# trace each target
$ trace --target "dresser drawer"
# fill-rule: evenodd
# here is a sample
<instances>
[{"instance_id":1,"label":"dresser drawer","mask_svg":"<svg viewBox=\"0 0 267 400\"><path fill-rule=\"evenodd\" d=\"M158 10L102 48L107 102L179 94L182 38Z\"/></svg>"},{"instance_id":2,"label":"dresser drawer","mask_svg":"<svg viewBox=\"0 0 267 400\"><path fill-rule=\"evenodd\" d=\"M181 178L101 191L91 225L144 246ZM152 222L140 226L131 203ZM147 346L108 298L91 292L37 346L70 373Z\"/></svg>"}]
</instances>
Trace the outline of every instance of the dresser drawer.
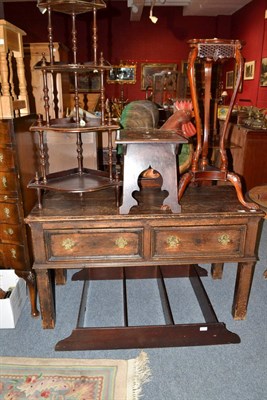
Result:
<instances>
[{"instance_id":1,"label":"dresser drawer","mask_svg":"<svg viewBox=\"0 0 267 400\"><path fill-rule=\"evenodd\" d=\"M23 269L21 270L27 269L27 265L25 251L24 246L13 244L6 244L8 243L2 244L1 242L0 247L0 254L1 254L2 254L2 259L3 267L8 268L19 269ZM1 255L0 256L0 260L1 259Z\"/></svg>"},{"instance_id":2,"label":"dresser drawer","mask_svg":"<svg viewBox=\"0 0 267 400\"><path fill-rule=\"evenodd\" d=\"M151 249L153 258L161 259L162 258L166 259L174 257L179 257L191 255L210 256L224 256L229 255L240 256L244 255L244 250L246 230L246 225L237 227L221 226L218 231L218 226L216 227L199 226L198 228L194 227L164 228L153 228L151 237L152 243Z\"/></svg>"},{"instance_id":3,"label":"dresser drawer","mask_svg":"<svg viewBox=\"0 0 267 400\"><path fill-rule=\"evenodd\" d=\"M3 242L17 243L19 244L23 243L23 236L22 227L21 225L1 224L0 225L0 240Z\"/></svg>"},{"instance_id":4,"label":"dresser drawer","mask_svg":"<svg viewBox=\"0 0 267 400\"><path fill-rule=\"evenodd\" d=\"M0 129L1 133L0 138L0 145L6 144L10 144L11 142L11 135L9 129L9 124L6 122L0 121Z\"/></svg>"},{"instance_id":5,"label":"dresser drawer","mask_svg":"<svg viewBox=\"0 0 267 400\"><path fill-rule=\"evenodd\" d=\"M1 243L1 240L0 243L0 268L3 268L4 267L4 263L3 252L4 247Z\"/></svg>"},{"instance_id":6,"label":"dresser drawer","mask_svg":"<svg viewBox=\"0 0 267 400\"><path fill-rule=\"evenodd\" d=\"M0 171L5 171L10 170L15 168L14 158L13 154L13 150L11 147L1 148L0 146Z\"/></svg>"},{"instance_id":7,"label":"dresser drawer","mask_svg":"<svg viewBox=\"0 0 267 400\"><path fill-rule=\"evenodd\" d=\"M0 202L0 219L1 223L13 224L17 224L22 220L20 217L19 206L17 203L5 202Z\"/></svg>"},{"instance_id":8,"label":"dresser drawer","mask_svg":"<svg viewBox=\"0 0 267 400\"><path fill-rule=\"evenodd\" d=\"M114 260L126 259L139 260L143 258L143 228L137 228L113 229L101 229L57 230L48 230L44 232L44 240L46 245L47 261L63 261L94 260L98 260L110 262L114 257Z\"/></svg>"},{"instance_id":9,"label":"dresser drawer","mask_svg":"<svg viewBox=\"0 0 267 400\"><path fill-rule=\"evenodd\" d=\"M6 172L0 171L0 193L17 193L18 179L17 174L14 172Z\"/></svg>"}]
</instances>

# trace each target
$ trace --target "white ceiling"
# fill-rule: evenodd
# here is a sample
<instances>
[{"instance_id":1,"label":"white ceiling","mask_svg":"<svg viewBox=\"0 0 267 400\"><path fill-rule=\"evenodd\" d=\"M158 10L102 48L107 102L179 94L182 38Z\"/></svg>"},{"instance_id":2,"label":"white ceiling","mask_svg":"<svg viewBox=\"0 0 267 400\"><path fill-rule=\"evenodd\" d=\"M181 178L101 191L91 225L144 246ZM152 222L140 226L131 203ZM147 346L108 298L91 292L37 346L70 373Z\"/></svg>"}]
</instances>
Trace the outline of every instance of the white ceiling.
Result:
<instances>
[{"instance_id":1,"label":"white ceiling","mask_svg":"<svg viewBox=\"0 0 267 400\"><path fill-rule=\"evenodd\" d=\"M131 21L140 21L144 6L151 7L152 3L154 3L154 14L156 14L156 8L160 6L162 7L167 6L173 6L171 7L179 6L183 7L183 16L208 16L227 15L231 15L238 10L253 0L110 0L113 1L127 1L127 5L131 10ZM7 2L32 1L38 1L34 0L0 0L1 3ZM106 0L107 3L109 0Z\"/></svg>"},{"instance_id":2,"label":"white ceiling","mask_svg":"<svg viewBox=\"0 0 267 400\"><path fill-rule=\"evenodd\" d=\"M179 6L183 6L183 16L208 16L227 15L231 15L238 10L253 0L127 0L127 4L131 9L131 21L139 21L141 18L144 6L152 7L150 6L154 4L153 12L156 16L156 7L173 6L171 7Z\"/></svg>"}]
</instances>

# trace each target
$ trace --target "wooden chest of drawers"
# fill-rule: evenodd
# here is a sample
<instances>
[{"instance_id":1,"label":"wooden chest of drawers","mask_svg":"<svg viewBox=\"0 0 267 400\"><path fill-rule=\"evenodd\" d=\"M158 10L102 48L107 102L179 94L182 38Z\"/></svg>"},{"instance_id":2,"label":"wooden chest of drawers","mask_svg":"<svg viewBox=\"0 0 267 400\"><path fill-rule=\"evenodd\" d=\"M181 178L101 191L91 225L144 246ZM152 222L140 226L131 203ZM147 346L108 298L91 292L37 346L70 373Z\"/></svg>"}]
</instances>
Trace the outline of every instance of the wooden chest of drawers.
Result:
<instances>
[{"instance_id":1,"label":"wooden chest of drawers","mask_svg":"<svg viewBox=\"0 0 267 400\"><path fill-rule=\"evenodd\" d=\"M35 274L32 270L32 260L30 246L29 232L24 222L24 218L29 212L33 206L36 200L36 196L35 191L27 189L27 183L35 172L36 166L34 152L35 148L34 139L29 130L30 125L34 122L35 116L18 117L20 118L0 120L0 268L14 269L17 275L25 279L28 285L30 295L32 315L37 317L38 313L36 306L36 291Z\"/></svg>"},{"instance_id":2,"label":"wooden chest of drawers","mask_svg":"<svg viewBox=\"0 0 267 400\"><path fill-rule=\"evenodd\" d=\"M266 164L267 144L267 130L255 130L234 124L231 124L229 130L229 140L232 145L230 149L233 166L233 171L241 176L244 190L248 191L256 186L262 185L267 183L267 168Z\"/></svg>"}]
</instances>

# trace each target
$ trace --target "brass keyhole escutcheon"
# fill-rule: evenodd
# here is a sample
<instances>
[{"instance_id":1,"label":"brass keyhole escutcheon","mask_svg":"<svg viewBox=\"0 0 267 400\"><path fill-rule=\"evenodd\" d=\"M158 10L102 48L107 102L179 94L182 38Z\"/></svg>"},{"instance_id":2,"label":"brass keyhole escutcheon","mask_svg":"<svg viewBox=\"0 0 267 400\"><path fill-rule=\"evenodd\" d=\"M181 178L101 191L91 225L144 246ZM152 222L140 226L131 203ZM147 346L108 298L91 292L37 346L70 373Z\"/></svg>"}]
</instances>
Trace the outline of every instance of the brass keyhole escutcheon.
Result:
<instances>
[{"instance_id":1,"label":"brass keyhole escutcheon","mask_svg":"<svg viewBox=\"0 0 267 400\"><path fill-rule=\"evenodd\" d=\"M70 250L75 246L75 242L72 239L68 238L67 238L63 240L62 243L62 248L63 246L66 250Z\"/></svg>"},{"instance_id":2,"label":"brass keyhole escutcheon","mask_svg":"<svg viewBox=\"0 0 267 400\"><path fill-rule=\"evenodd\" d=\"M167 241L168 247L171 248L175 248L179 246L181 242L180 238L176 236L168 236Z\"/></svg>"},{"instance_id":3,"label":"brass keyhole escutcheon","mask_svg":"<svg viewBox=\"0 0 267 400\"><path fill-rule=\"evenodd\" d=\"M122 249L126 247L128 244L127 240L125 238L121 237L120 237L116 239L115 242L116 246Z\"/></svg>"},{"instance_id":4,"label":"brass keyhole escutcheon","mask_svg":"<svg viewBox=\"0 0 267 400\"><path fill-rule=\"evenodd\" d=\"M228 234L224 234L218 237L218 242L224 246L228 245L231 241L230 236Z\"/></svg>"},{"instance_id":5,"label":"brass keyhole escutcheon","mask_svg":"<svg viewBox=\"0 0 267 400\"><path fill-rule=\"evenodd\" d=\"M4 157L3 153L0 153L0 162L2 165L4 158Z\"/></svg>"},{"instance_id":6,"label":"brass keyhole escutcheon","mask_svg":"<svg viewBox=\"0 0 267 400\"><path fill-rule=\"evenodd\" d=\"M6 207L4 209L4 213L6 217L6 218L10 218L10 209Z\"/></svg>"},{"instance_id":7,"label":"brass keyhole escutcheon","mask_svg":"<svg viewBox=\"0 0 267 400\"><path fill-rule=\"evenodd\" d=\"M12 228L7 228L9 229L4 230L4 233L7 235L11 236L15 233L14 232Z\"/></svg>"},{"instance_id":8,"label":"brass keyhole escutcheon","mask_svg":"<svg viewBox=\"0 0 267 400\"><path fill-rule=\"evenodd\" d=\"M7 179L4 175L2 178L2 183L3 187L7 188Z\"/></svg>"},{"instance_id":9,"label":"brass keyhole escutcheon","mask_svg":"<svg viewBox=\"0 0 267 400\"><path fill-rule=\"evenodd\" d=\"M10 251L11 251L11 254L12 258L16 259L17 258L16 255L16 251L13 247Z\"/></svg>"}]
</instances>

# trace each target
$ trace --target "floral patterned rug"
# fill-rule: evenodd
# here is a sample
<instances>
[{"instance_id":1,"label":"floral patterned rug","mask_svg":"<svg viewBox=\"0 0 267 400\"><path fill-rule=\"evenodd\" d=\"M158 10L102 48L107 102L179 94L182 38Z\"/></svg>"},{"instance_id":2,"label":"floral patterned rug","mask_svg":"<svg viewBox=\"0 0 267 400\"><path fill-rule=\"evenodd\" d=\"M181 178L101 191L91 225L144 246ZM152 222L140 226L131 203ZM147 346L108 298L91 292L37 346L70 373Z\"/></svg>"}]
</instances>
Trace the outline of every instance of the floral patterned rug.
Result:
<instances>
[{"instance_id":1,"label":"floral patterned rug","mask_svg":"<svg viewBox=\"0 0 267 400\"><path fill-rule=\"evenodd\" d=\"M34 400L38 399L61 400L138 400L141 394L142 384L149 380L150 372L148 358L147 354L142 351L137 358L129 360L108 360L58 359L20 358L8 357L0 357L0 398L4 400Z\"/></svg>"}]
</instances>

